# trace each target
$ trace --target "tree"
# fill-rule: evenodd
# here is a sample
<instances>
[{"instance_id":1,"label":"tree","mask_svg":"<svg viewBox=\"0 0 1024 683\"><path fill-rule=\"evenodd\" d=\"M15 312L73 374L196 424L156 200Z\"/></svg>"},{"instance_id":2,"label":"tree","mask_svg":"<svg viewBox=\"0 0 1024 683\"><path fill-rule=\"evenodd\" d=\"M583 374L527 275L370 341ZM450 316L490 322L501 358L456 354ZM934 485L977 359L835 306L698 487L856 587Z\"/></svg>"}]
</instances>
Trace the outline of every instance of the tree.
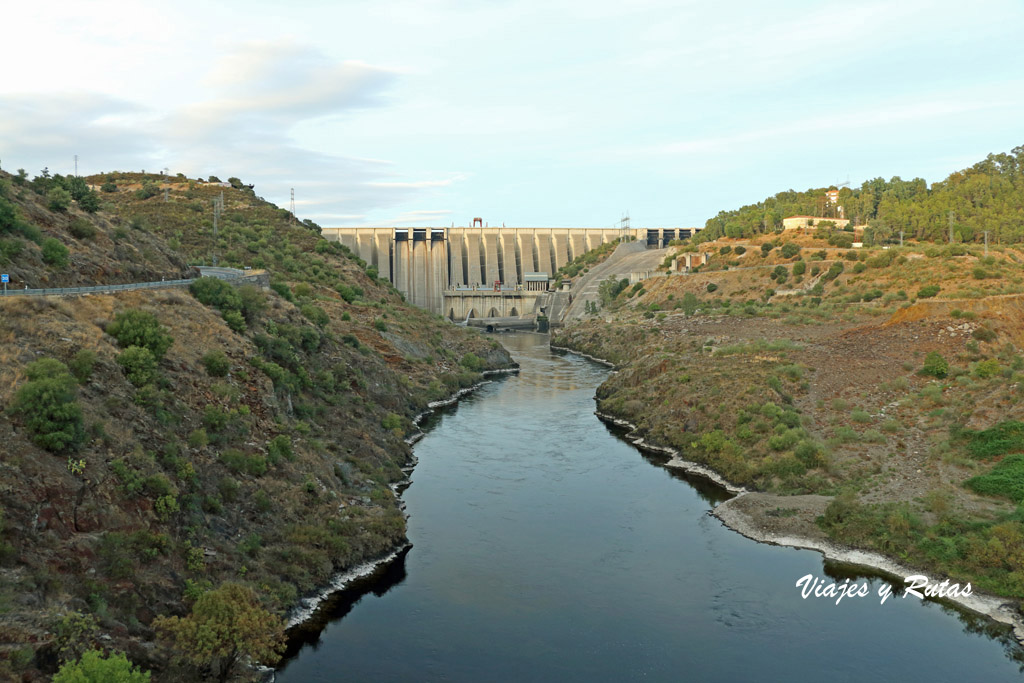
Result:
<instances>
[{"instance_id":1,"label":"tree","mask_svg":"<svg viewBox=\"0 0 1024 683\"><path fill-rule=\"evenodd\" d=\"M76 394L76 381L64 364L52 358L44 358L34 362L26 368L28 381L19 388L15 396L12 408L14 412L24 415L26 426L31 433L33 441L41 447L54 452L77 446L84 439L83 418Z\"/></svg>"},{"instance_id":2,"label":"tree","mask_svg":"<svg viewBox=\"0 0 1024 683\"><path fill-rule=\"evenodd\" d=\"M77 662L68 662L64 664L53 678L53 683L148 683L150 679L150 673L137 670L123 653L112 653L107 657L100 650L92 650L83 654Z\"/></svg>"},{"instance_id":3,"label":"tree","mask_svg":"<svg viewBox=\"0 0 1024 683\"><path fill-rule=\"evenodd\" d=\"M169 642L183 660L201 668L209 667L221 682L226 681L237 663L246 656L265 664L274 663L284 646L284 622L260 606L256 593L249 587L227 582L217 589L203 594L195 603L190 614L185 617L158 617L152 623L162 638Z\"/></svg>"},{"instance_id":4,"label":"tree","mask_svg":"<svg viewBox=\"0 0 1024 683\"><path fill-rule=\"evenodd\" d=\"M100 207L99 195L94 191L90 190L77 200L80 208L88 213L95 213Z\"/></svg>"},{"instance_id":5,"label":"tree","mask_svg":"<svg viewBox=\"0 0 1024 683\"><path fill-rule=\"evenodd\" d=\"M107 326L106 332L115 338L123 349L134 346L147 348L152 354L156 361L160 361L173 342L173 338L169 335L153 314L136 309L130 309L117 314L113 322Z\"/></svg>"}]
</instances>

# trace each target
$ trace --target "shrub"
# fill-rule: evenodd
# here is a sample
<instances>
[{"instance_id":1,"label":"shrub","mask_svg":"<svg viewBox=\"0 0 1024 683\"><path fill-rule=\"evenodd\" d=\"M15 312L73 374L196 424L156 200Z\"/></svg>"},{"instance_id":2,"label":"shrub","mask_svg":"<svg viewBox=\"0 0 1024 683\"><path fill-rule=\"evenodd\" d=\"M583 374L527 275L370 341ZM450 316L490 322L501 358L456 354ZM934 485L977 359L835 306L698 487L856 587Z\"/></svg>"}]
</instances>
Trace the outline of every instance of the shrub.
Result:
<instances>
[{"instance_id":1,"label":"shrub","mask_svg":"<svg viewBox=\"0 0 1024 683\"><path fill-rule=\"evenodd\" d=\"M49 265L60 268L65 267L69 264L69 250L60 241L54 238L45 238L42 243L42 260Z\"/></svg>"},{"instance_id":2,"label":"shrub","mask_svg":"<svg viewBox=\"0 0 1024 683\"><path fill-rule=\"evenodd\" d=\"M378 318L374 322L374 327L379 331L383 332L387 330L387 324L382 319Z\"/></svg>"},{"instance_id":3,"label":"shrub","mask_svg":"<svg viewBox=\"0 0 1024 683\"><path fill-rule=\"evenodd\" d=\"M787 259L791 258L795 256L800 253L801 249L796 243L788 242L782 246L781 251L782 256Z\"/></svg>"},{"instance_id":4,"label":"shrub","mask_svg":"<svg viewBox=\"0 0 1024 683\"><path fill-rule=\"evenodd\" d=\"M824 280L829 281L833 280L839 276L844 270L844 265L840 262L836 262L831 265L829 269L823 277Z\"/></svg>"},{"instance_id":5,"label":"shrub","mask_svg":"<svg viewBox=\"0 0 1024 683\"><path fill-rule=\"evenodd\" d=\"M234 474L243 473L255 476L261 476L267 472L267 461L263 456L247 454L237 449L227 449L219 455L221 460Z\"/></svg>"},{"instance_id":6,"label":"shrub","mask_svg":"<svg viewBox=\"0 0 1024 683\"><path fill-rule=\"evenodd\" d=\"M208 375L212 377L225 377L230 369L230 361L222 350L215 350L204 355L201 360L205 368Z\"/></svg>"},{"instance_id":7,"label":"shrub","mask_svg":"<svg viewBox=\"0 0 1024 683\"><path fill-rule=\"evenodd\" d=\"M117 192L117 187L116 183L112 180L108 178L101 186L101 191L105 193L112 193Z\"/></svg>"},{"instance_id":8,"label":"shrub","mask_svg":"<svg viewBox=\"0 0 1024 683\"><path fill-rule=\"evenodd\" d=\"M720 255L727 255L731 253L732 251L732 247L728 245L727 245L720 247L719 252Z\"/></svg>"},{"instance_id":9,"label":"shrub","mask_svg":"<svg viewBox=\"0 0 1024 683\"><path fill-rule=\"evenodd\" d=\"M122 367L129 381L138 388L151 383L157 378L157 362L152 353L148 348L136 346L130 346L118 355L117 361Z\"/></svg>"},{"instance_id":10,"label":"shrub","mask_svg":"<svg viewBox=\"0 0 1024 683\"><path fill-rule=\"evenodd\" d=\"M922 369L922 374L933 376L940 379L946 377L949 369L949 365L942 355L935 351L931 351L926 355Z\"/></svg>"},{"instance_id":11,"label":"shrub","mask_svg":"<svg viewBox=\"0 0 1024 683\"><path fill-rule=\"evenodd\" d=\"M229 310L222 313L222 317L230 329L235 332L240 333L244 332L246 328L246 324L245 319L241 312L234 310Z\"/></svg>"},{"instance_id":12,"label":"shrub","mask_svg":"<svg viewBox=\"0 0 1024 683\"><path fill-rule=\"evenodd\" d=\"M150 351L156 361L160 361L173 342L173 338L169 335L152 313L147 312L136 309L129 309L118 314L113 322L107 326L106 332L114 337L122 348L133 346L144 347Z\"/></svg>"},{"instance_id":13,"label":"shrub","mask_svg":"<svg viewBox=\"0 0 1024 683\"><path fill-rule=\"evenodd\" d=\"M41 359L30 364L26 369L28 381L20 387L16 393L12 406L13 411L24 416L26 427L32 435L32 440L41 447L54 452L77 447L85 437L82 414L75 392L76 381L65 365L54 359Z\"/></svg>"},{"instance_id":14,"label":"shrub","mask_svg":"<svg viewBox=\"0 0 1024 683\"><path fill-rule=\"evenodd\" d=\"M47 192L47 206L52 211L63 213L67 211L70 206L72 199L71 194L66 190L60 187L54 187Z\"/></svg>"},{"instance_id":15,"label":"shrub","mask_svg":"<svg viewBox=\"0 0 1024 683\"><path fill-rule=\"evenodd\" d=\"M921 288L917 293L917 298L931 298L937 295L941 289L939 285L929 285Z\"/></svg>"},{"instance_id":16,"label":"shrub","mask_svg":"<svg viewBox=\"0 0 1024 683\"><path fill-rule=\"evenodd\" d=\"M794 263L792 267L792 274L795 276L800 276L804 274L806 270L806 261L800 260Z\"/></svg>"},{"instance_id":17,"label":"shrub","mask_svg":"<svg viewBox=\"0 0 1024 683\"><path fill-rule=\"evenodd\" d=\"M1019 505L1024 499L1024 454L1017 453L1007 456L993 467L988 473L968 479L964 485L981 494L1006 497Z\"/></svg>"},{"instance_id":18,"label":"shrub","mask_svg":"<svg viewBox=\"0 0 1024 683\"><path fill-rule=\"evenodd\" d=\"M762 244L760 248L763 256L766 256L773 250L774 246L771 242L767 242Z\"/></svg>"},{"instance_id":19,"label":"shrub","mask_svg":"<svg viewBox=\"0 0 1024 683\"><path fill-rule=\"evenodd\" d=\"M996 332L986 327L982 327L972 331L972 337L980 341L987 342L993 341L997 336Z\"/></svg>"},{"instance_id":20,"label":"shrub","mask_svg":"<svg viewBox=\"0 0 1024 683\"><path fill-rule=\"evenodd\" d=\"M199 301L205 305L210 305L222 311L229 310L241 311L242 307L241 297L235 287L223 280L212 277L200 277L191 283L189 289L191 294Z\"/></svg>"},{"instance_id":21,"label":"shrub","mask_svg":"<svg viewBox=\"0 0 1024 683\"><path fill-rule=\"evenodd\" d=\"M462 366L474 372L479 372L483 370L484 364L480 358L471 352L464 355L460 362Z\"/></svg>"},{"instance_id":22,"label":"shrub","mask_svg":"<svg viewBox=\"0 0 1024 683\"><path fill-rule=\"evenodd\" d=\"M401 416L395 413L390 413L381 420L382 427L390 431L401 430L403 426L403 422Z\"/></svg>"},{"instance_id":23,"label":"shrub","mask_svg":"<svg viewBox=\"0 0 1024 683\"><path fill-rule=\"evenodd\" d=\"M870 422L872 418L869 413L863 410L859 409L855 409L851 414L851 418L854 422L859 423L866 423Z\"/></svg>"},{"instance_id":24,"label":"shrub","mask_svg":"<svg viewBox=\"0 0 1024 683\"><path fill-rule=\"evenodd\" d=\"M1024 450L1024 423L1016 421L1004 421L988 429L979 431L965 431L964 434L970 439L966 447L973 457L980 459L986 459L996 457L1012 451Z\"/></svg>"},{"instance_id":25,"label":"shrub","mask_svg":"<svg viewBox=\"0 0 1024 683\"><path fill-rule=\"evenodd\" d=\"M300 307L300 312L308 319L318 326L323 327L327 325L330 321L328 314L320 307L311 303L303 303Z\"/></svg>"},{"instance_id":26,"label":"shrub","mask_svg":"<svg viewBox=\"0 0 1024 683\"><path fill-rule=\"evenodd\" d=\"M96 229L89 221L80 217L76 217L71 223L69 227L69 231L76 239L90 239L96 236Z\"/></svg>"},{"instance_id":27,"label":"shrub","mask_svg":"<svg viewBox=\"0 0 1024 683\"><path fill-rule=\"evenodd\" d=\"M713 283L708 283L706 287L706 292L711 293L717 290L718 288L717 284Z\"/></svg>"},{"instance_id":28,"label":"shrub","mask_svg":"<svg viewBox=\"0 0 1024 683\"><path fill-rule=\"evenodd\" d=\"M52 679L53 683L148 683L150 679L150 673L137 670L123 653L113 653L106 655L98 650L91 650L84 653L78 661L64 663Z\"/></svg>"},{"instance_id":29,"label":"shrub","mask_svg":"<svg viewBox=\"0 0 1024 683\"><path fill-rule=\"evenodd\" d=\"M741 256L746 253L746 248L743 246L736 246L733 250L733 251L737 256Z\"/></svg>"},{"instance_id":30,"label":"shrub","mask_svg":"<svg viewBox=\"0 0 1024 683\"><path fill-rule=\"evenodd\" d=\"M976 364L972 374L978 378L983 379L991 378L999 373L1001 369L1000 363L995 359L987 359Z\"/></svg>"},{"instance_id":31,"label":"shrub","mask_svg":"<svg viewBox=\"0 0 1024 683\"><path fill-rule=\"evenodd\" d=\"M853 273L858 274L863 273L867 268L864 262L859 262L854 266Z\"/></svg>"},{"instance_id":32,"label":"shrub","mask_svg":"<svg viewBox=\"0 0 1024 683\"><path fill-rule=\"evenodd\" d=\"M69 362L68 367L80 384L84 384L90 379L96 362L97 356L96 352L90 349L80 349Z\"/></svg>"},{"instance_id":33,"label":"shrub","mask_svg":"<svg viewBox=\"0 0 1024 683\"><path fill-rule=\"evenodd\" d=\"M271 464L276 464L282 459L290 461L294 459L293 445L290 437L286 435L282 434L275 437L269 441L267 446L268 454L268 458Z\"/></svg>"}]
</instances>

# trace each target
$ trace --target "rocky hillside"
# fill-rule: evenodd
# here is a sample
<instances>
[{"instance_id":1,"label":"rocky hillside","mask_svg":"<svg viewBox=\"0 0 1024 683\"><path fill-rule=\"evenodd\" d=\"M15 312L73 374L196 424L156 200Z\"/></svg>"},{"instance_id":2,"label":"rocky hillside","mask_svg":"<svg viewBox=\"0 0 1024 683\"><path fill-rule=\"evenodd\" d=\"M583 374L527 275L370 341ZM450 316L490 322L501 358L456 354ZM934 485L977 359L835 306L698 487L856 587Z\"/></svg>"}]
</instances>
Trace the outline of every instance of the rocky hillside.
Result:
<instances>
[{"instance_id":1,"label":"rocky hillside","mask_svg":"<svg viewBox=\"0 0 1024 683\"><path fill-rule=\"evenodd\" d=\"M1023 252L1012 248L913 243L902 248L835 249L824 235L782 235L750 240L719 239L699 246L710 255L709 263L688 274L673 274L635 284L610 283L602 289L604 307L587 321L559 332L552 342L613 361L620 369L598 390L599 410L637 425L636 437L677 450L679 458L708 466L733 483L763 493L771 503L760 507L751 525L787 536L828 537L847 545L881 551L934 574L954 576L1001 596L1024 599L1024 412L1022 406L1024 302Z\"/></svg>"},{"instance_id":2,"label":"rocky hillside","mask_svg":"<svg viewBox=\"0 0 1024 683\"><path fill-rule=\"evenodd\" d=\"M175 661L175 652L156 644L154 617L187 614L198 597L228 581L255 589L264 607L282 616L337 572L402 544L406 523L391 489L411 455L405 439L416 430L411 420L433 401L480 380L482 370L511 366L511 358L496 342L405 304L399 293L343 248L320 239L316 228L257 198L251 190L137 173L88 178L85 189L62 177L35 179L3 174L0 178L0 270L10 274L14 288L186 278L196 262L267 269L273 289L202 279L190 289L143 291L73 298L0 297L0 679L44 680L64 662L95 646L124 651L158 680L195 679L204 671ZM214 237L213 200L224 199Z\"/></svg>"}]
</instances>

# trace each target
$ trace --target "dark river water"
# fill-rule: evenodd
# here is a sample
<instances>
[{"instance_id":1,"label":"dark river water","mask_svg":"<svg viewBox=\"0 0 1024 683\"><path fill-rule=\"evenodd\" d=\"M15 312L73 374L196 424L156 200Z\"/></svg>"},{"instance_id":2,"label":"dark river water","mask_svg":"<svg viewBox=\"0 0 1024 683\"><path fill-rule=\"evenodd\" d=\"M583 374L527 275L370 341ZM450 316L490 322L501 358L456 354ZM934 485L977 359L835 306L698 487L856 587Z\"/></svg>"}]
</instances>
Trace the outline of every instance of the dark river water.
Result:
<instances>
[{"instance_id":1,"label":"dark river water","mask_svg":"<svg viewBox=\"0 0 1024 683\"><path fill-rule=\"evenodd\" d=\"M293 633L291 652L278 674L279 683L315 681L828 681L1022 681L1021 652L1005 629L913 597L889 599L883 606L874 595L884 580L872 578L872 597L844 600L802 599L794 583L803 575L846 577L845 568L824 564L818 553L757 544L729 530L707 512L728 493L668 470L621 439L594 417L594 392L609 370L578 357L550 353L546 335L520 334L500 337L522 366L521 373L488 384L460 404L428 419L428 435L414 447L419 460L403 498L408 506L411 549L366 579L358 580L323 605L315 618Z\"/></svg>"}]
</instances>

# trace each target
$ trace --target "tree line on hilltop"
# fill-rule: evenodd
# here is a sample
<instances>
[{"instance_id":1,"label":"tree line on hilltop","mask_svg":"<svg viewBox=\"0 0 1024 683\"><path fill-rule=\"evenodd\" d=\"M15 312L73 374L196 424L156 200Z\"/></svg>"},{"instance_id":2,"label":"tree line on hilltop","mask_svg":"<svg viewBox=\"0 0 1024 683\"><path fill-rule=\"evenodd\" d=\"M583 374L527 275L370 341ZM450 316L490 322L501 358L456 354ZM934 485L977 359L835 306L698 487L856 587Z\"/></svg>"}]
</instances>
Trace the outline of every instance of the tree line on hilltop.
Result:
<instances>
[{"instance_id":1,"label":"tree line on hilltop","mask_svg":"<svg viewBox=\"0 0 1024 683\"><path fill-rule=\"evenodd\" d=\"M887 181L881 177L866 181L858 188L842 187L839 191L838 204L854 225L866 225L865 242L897 241L901 230L906 238L928 241L946 241L952 235L956 242L982 242L986 231L994 243L1015 243L1024 241L1024 146L1017 146L1010 153L990 154L984 160L929 186L923 178L904 180L897 176ZM825 194L830 188L813 188L803 192L791 190L781 192L758 203L723 211L706 221L705 227L694 239L698 242L710 241L719 237L743 238L782 230L784 217L796 215L835 217L834 212L824 200Z\"/></svg>"}]
</instances>

